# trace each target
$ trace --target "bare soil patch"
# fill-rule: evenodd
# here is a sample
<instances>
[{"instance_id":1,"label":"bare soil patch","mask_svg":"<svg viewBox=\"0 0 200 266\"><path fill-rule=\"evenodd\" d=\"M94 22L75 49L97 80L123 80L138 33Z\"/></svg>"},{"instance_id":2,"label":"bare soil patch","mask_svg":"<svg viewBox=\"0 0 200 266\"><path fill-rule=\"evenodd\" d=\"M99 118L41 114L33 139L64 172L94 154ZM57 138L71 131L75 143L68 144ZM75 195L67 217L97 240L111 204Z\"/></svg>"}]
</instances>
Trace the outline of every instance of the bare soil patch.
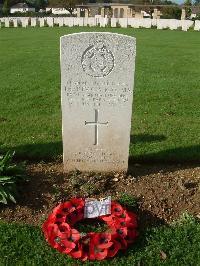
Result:
<instances>
[{"instance_id":1,"label":"bare soil patch","mask_svg":"<svg viewBox=\"0 0 200 266\"><path fill-rule=\"evenodd\" d=\"M90 197L101 197L111 195L113 199L118 199L122 193L127 193L138 199L138 214L140 219L140 223L145 226L168 223L178 218L183 212L187 212L196 216L200 216L200 167L193 165L142 165L136 164L131 166L127 175L116 174L108 175L90 173L90 174L75 172L68 174L63 174L63 166L60 161L55 163L36 163L27 165L26 172L30 177L30 181L24 185L20 193L20 197L16 205L0 206L0 219L9 222L17 222L35 225L40 225L55 206L61 201L65 201L73 196Z\"/></svg>"}]
</instances>

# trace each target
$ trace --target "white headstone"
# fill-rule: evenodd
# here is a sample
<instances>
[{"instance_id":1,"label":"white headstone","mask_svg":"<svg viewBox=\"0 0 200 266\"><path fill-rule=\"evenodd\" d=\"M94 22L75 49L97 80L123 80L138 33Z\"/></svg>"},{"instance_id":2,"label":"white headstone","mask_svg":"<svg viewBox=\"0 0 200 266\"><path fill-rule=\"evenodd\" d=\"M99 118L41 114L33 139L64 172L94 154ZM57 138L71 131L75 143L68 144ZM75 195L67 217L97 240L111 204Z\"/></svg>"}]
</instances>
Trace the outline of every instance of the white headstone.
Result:
<instances>
[{"instance_id":1,"label":"white headstone","mask_svg":"<svg viewBox=\"0 0 200 266\"><path fill-rule=\"evenodd\" d=\"M28 25L29 19L25 17L20 19L22 20L21 21L22 27L28 27Z\"/></svg>"},{"instance_id":2,"label":"white headstone","mask_svg":"<svg viewBox=\"0 0 200 266\"><path fill-rule=\"evenodd\" d=\"M9 27L10 25L9 17L8 19L6 16L5 21L5 27Z\"/></svg>"},{"instance_id":3,"label":"white headstone","mask_svg":"<svg viewBox=\"0 0 200 266\"><path fill-rule=\"evenodd\" d=\"M14 17L13 22L14 27L18 27L18 20L19 19L15 18Z\"/></svg>"},{"instance_id":4,"label":"white headstone","mask_svg":"<svg viewBox=\"0 0 200 266\"><path fill-rule=\"evenodd\" d=\"M78 26L78 21L77 17L74 17L73 20L73 26Z\"/></svg>"},{"instance_id":5,"label":"white headstone","mask_svg":"<svg viewBox=\"0 0 200 266\"><path fill-rule=\"evenodd\" d=\"M127 28L127 22L128 22L127 18L119 18L119 23L122 28Z\"/></svg>"},{"instance_id":6,"label":"white headstone","mask_svg":"<svg viewBox=\"0 0 200 266\"><path fill-rule=\"evenodd\" d=\"M44 27L45 21L45 19L43 18L39 18L39 23L40 27Z\"/></svg>"},{"instance_id":7,"label":"white headstone","mask_svg":"<svg viewBox=\"0 0 200 266\"><path fill-rule=\"evenodd\" d=\"M96 26L95 22L95 18L93 17L89 17L88 20L88 24L90 27L95 26Z\"/></svg>"},{"instance_id":8,"label":"white headstone","mask_svg":"<svg viewBox=\"0 0 200 266\"><path fill-rule=\"evenodd\" d=\"M159 19L154 18L152 19L151 20L151 25L153 26L157 26L157 21L159 21Z\"/></svg>"},{"instance_id":9,"label":"white headstone","mask_svg":"<svg viewBox=\"0 0 200 266\"><path fill-rule=\"evenodd\" d=\"M142 19L141 20L141 27L146 28L151 28L151 19L149 18L144 18Z\"/></svg>"},{"instance_id":10,"label":"white headstone","mask_svg":"<svg viewBox=\"0 0 200 266\"><path fill-rule=\"evenodd\" d=\"M181 20L182 26L182 31L187 31L188 29L188 25L186 20Z\"/></svg>"},{"instance_id":11,"label":"white headstone","mask_svg":"<svg viewBox=\"0 0 200 266\"><path fill-rule=\"evenodd\" d=\"M102 17L100 18L99 19L100 27L105 27L107 25L108 21L107 17Z\"/></svg>"},{"instance_id":12,"label":"white headstone","mask_svg":"<svg viewBox=\"0 0 200 266\"><path fill-rule=\"evenodd\" d=\"M139 28L140 22L139 24L140 20L136 18L128 18L128 25L129 25L134 28Z\"/></svg>"},{"instance_id":13,"label":"white headstone","mask_svg":"<svg viewBox=\"0 0 200 266\"><path fill-rule=\"evenodd\" d=\"M82 17L78 17L74 19L76 19L76 24L79 26L83 26L84 22L84 18Z\"/></svg>"},{"instance_id":14,"label":"white headstone","mask_svg":"<svg viewBox=\"0 0 200 266\"><path fill-rule=\"evenodd\" d=\"M59 27L65 26L64 25L64 18L63 17L59 17L58 19L58 23Z\"/></svg>"},{"instance_id":15,"label":"white headstone","mask_svg":"<svg viewBox=\"0 0 200 266\"><path fill-rule=\"evenodd\" d=\"M117 26L117 22L118 22L117 18L111 18L111 27L116 27Z\"/></svg>"},{"instance_id":16,"label":"white headstone","mask_svg":"<svg viewBox=\"0 0 200 266\"><path fill-rule=\"evenodd\" d=\"M61 84L62 106L63 149L64 157L64 168L67 172L72 170L110 172L111 171L126 171L128 164L129 145L130 137L134 77L136 46L135 38L124 35L111 33L77 33L61 37Z\"/></svg>"},{"instance_id":17,"label":"white headstone","mask_svg":"<svg viewBox=\"0 0 200 266\"><path fill-rule=\"evenodd\" d=\"M70 27L71 27L75 24L73 24L74 18L72 17L65 17L64 20L64 25ZM82 17L82 19L83 19L83 18Z\"/></svg>"},{"instance_id":18,"label":"white headstone","mask_svg":"<svg viewBox=\"0 0 200 266\"><path fill-rule=\"evenodd\" d=\"M199 31L200 31L200 20L196 20L195 23L194 30Z\"/></svg>"},{"instance_id":19,"label":"white headstone","mask_svg":"<svg viewBox=\"0 0 200 266\"><path fill-rule=\"evenodd\" d=\"M53 27L54 25L54 18L52 17L47 17L47 24L49 27Z\"/></svg>"},{"instance_id":20,"label":"white headstone","mask_svg":"<svg viewBox=\"0 0 200 266\"><path fill-rule=\"evenodd\" d=\"M88 26L88 17L84 17L84 26Z\"/></svg>"},{"instance_id":21,"label":"white headstone","mask_svg":"<svg viewBox=\"0 0 200 266\"><path fill-rule=\"evenodd\" d=\"M36 27L37 23L37 19L33 17L31 19L31 25L32 27Z\"/></svg>"},{"instance_id":22,"label":"white headstone","mask_svg":"<svg viewBox=\"0 0 200 266\"><path fill-rule=\"evenodd\" d=\"M58 20L59 18L58 17L54 17L54 25L58 25Z\"/></svg>"},{"instance_id":23,"label":"white headstone","mask_svg":"<svg viewBox=\"0 0 200 266\"><path fill-rule=\"evenodd\" d=\"M67 26L72 27L74 26L74 18L73 17L69 17L69 25Z\"/></svg>"},{"instance_id":24,"label":"white headstone","mask_svg":"<svg viewBox=\"0 0 200 266\"><path fill-rule=\"evenodd\" d=\"M169 26L170 30L176 30L178 28L178 24L176 19L170 19L169 22Z\"/></svg>"}]
</instances>

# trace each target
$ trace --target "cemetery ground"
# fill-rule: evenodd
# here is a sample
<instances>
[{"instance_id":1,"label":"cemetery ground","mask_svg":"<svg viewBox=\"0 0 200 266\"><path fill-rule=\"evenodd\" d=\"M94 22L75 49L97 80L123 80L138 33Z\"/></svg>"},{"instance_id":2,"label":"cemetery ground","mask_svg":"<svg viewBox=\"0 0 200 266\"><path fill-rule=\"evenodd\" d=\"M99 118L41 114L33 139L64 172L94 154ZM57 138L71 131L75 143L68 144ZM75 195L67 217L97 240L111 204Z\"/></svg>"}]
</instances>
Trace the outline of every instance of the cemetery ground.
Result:
<instances>
[{"instance_id":1,"label":"cemetery ground","mask_svg":"<svg viewBox=\"0 0 200 266\"><path fill-rule=\"evenodd\" d=\"M113 175L73 173L63 175L62 162L59 52L59 37L65 34L82 31L83 28L46 28L14 29L10 28L0 30L0 71L1 75L0 92L0 136L1 152L5 153L8 150L16 150L15 162L27 161L26 174L31 180L23 185L17 205L0 206L0 265L79 265L80 263L60 254L53 250L46 244L41 232L40 226L52 209L60 201L75 195L97 197L111 195L129 207L133 206L140 219L140 236L138 242L130 247L126 253L121 253L114 259L94 264L139 265L200 265L200 225L198 221L200 213L200 169L199 165L200 151L199 138L200 110L199 106L200 86L200 37L198 32L188 31L189 32L148 29L114 29L84 28L87 31L112 31L136 37L137 47L136 68L130 150L129 170L127 176L117 173Z\"/></svg>"}]
</instances>

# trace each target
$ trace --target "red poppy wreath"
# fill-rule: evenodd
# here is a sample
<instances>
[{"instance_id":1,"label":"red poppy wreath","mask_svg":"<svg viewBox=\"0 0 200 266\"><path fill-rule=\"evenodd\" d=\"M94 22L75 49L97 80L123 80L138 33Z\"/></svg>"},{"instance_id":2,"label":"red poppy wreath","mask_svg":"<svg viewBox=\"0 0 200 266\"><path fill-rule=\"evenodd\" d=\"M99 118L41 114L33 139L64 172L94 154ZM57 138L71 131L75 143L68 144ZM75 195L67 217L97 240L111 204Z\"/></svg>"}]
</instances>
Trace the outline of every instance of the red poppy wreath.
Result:
<instances>
[{"instance_id":1,"label":"red poppy wreath","mask_svg":"<svg viewBox=\"0 0 200 266\"><path fill-rule=\"evenodd\" d=\"M106 258L113 257L117 254L118 251L126 249L128 245L134 242L138 235L137 228L137 218L135 214L123 208L119 203L112 201L111 206L111 214L98 217L98 220L106 223L108 227L108 230L102 233L91 232L86 234L79 233L74 227L76 223L84 219L84 210L85 200L81 198L73 198L68 201L60 204L55 208L44 223L42 227L45 237L49 244L60 252L67 254L74 258L84 261L88 259L91 260L102 260Z\"/></svg>"}]
</instances>

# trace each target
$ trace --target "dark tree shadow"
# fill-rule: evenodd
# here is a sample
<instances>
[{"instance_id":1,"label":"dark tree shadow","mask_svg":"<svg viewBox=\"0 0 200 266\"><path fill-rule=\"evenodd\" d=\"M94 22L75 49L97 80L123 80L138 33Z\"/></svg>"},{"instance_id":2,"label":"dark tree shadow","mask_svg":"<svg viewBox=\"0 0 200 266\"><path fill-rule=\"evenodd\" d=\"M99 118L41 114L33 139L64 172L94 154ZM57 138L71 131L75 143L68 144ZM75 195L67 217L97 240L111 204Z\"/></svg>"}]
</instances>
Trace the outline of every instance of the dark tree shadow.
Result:
<instances>
[{"instance_id":1,"label":"dark tree shadow","mask_svg":"<svg viewBox=\"0 0 200 266\"><path fill-rule=\"evenodd\" d=\"M178 147L173 149L163 150L146 154L142 154L138 156L129 156L129 162L128 173L136 177L154 173L155 174L161 171L166 172L170 171L172 172L176 171L180 169L186 169L192 166L198 166L200 163L200 145L195 145L187 147ZM20 145L12 148L16 151L15 160L24 160L34 162L57 162L62 163L62 141L56 141L58 142L44 143L36 143L34 144ZM131 135L131 143L135 144L141 142L151 142L162 141L166 139L166 137L162 135L154 135L143 134L139 135ZM0 146L0 152L5 153L8 149L2 147L4 146Z\"/></svg>"},{"instance_id":2,"label":"dark tree shadow","mask_svg":"<svg viewBox=\"0 0 200 266\"><path fill-rule=\"evenodd\" d=\"M166 140L166 136L162 135L155 135L143 134L140 134L136 135L131 135L130 138L130 142L131 144L135 144L139 142L139 143L142 142L160 142L164 140Z\"/></svg>"},{"instance_id":3,"label":"dark tree shadow","mask_svg":"<svg viewBox=\"0 0 200 266\"><path fill-rule=\"evenodd\" d=\"M174 172L178 170L189 169L187 168L196 167L200 165L200 145L196 145L188 147L180 147L152 153L147 154L143 156L133 157L135 156L130 156L129 159L128 173L136 177L151 174L155 174L161 171L164 172Z\"/></svg>"},{"instance_id":4,"label":"dark tree shadow","mask_svg":"<svg viewBox=\"0 0 200 266\"><path fill-rule=\"evenodd\" d=\"M43 143L38 143L22 145L16 146L11 149L15 152L15 159L18 160L24 160L33 162L37 162L44 161L49 162L54 161L58 159L62 156L62 141L57 141L59 142ZM0 153L4 153L9 150L12 150L7 148L0 147Z\"/></svg>"}]
</instances>

